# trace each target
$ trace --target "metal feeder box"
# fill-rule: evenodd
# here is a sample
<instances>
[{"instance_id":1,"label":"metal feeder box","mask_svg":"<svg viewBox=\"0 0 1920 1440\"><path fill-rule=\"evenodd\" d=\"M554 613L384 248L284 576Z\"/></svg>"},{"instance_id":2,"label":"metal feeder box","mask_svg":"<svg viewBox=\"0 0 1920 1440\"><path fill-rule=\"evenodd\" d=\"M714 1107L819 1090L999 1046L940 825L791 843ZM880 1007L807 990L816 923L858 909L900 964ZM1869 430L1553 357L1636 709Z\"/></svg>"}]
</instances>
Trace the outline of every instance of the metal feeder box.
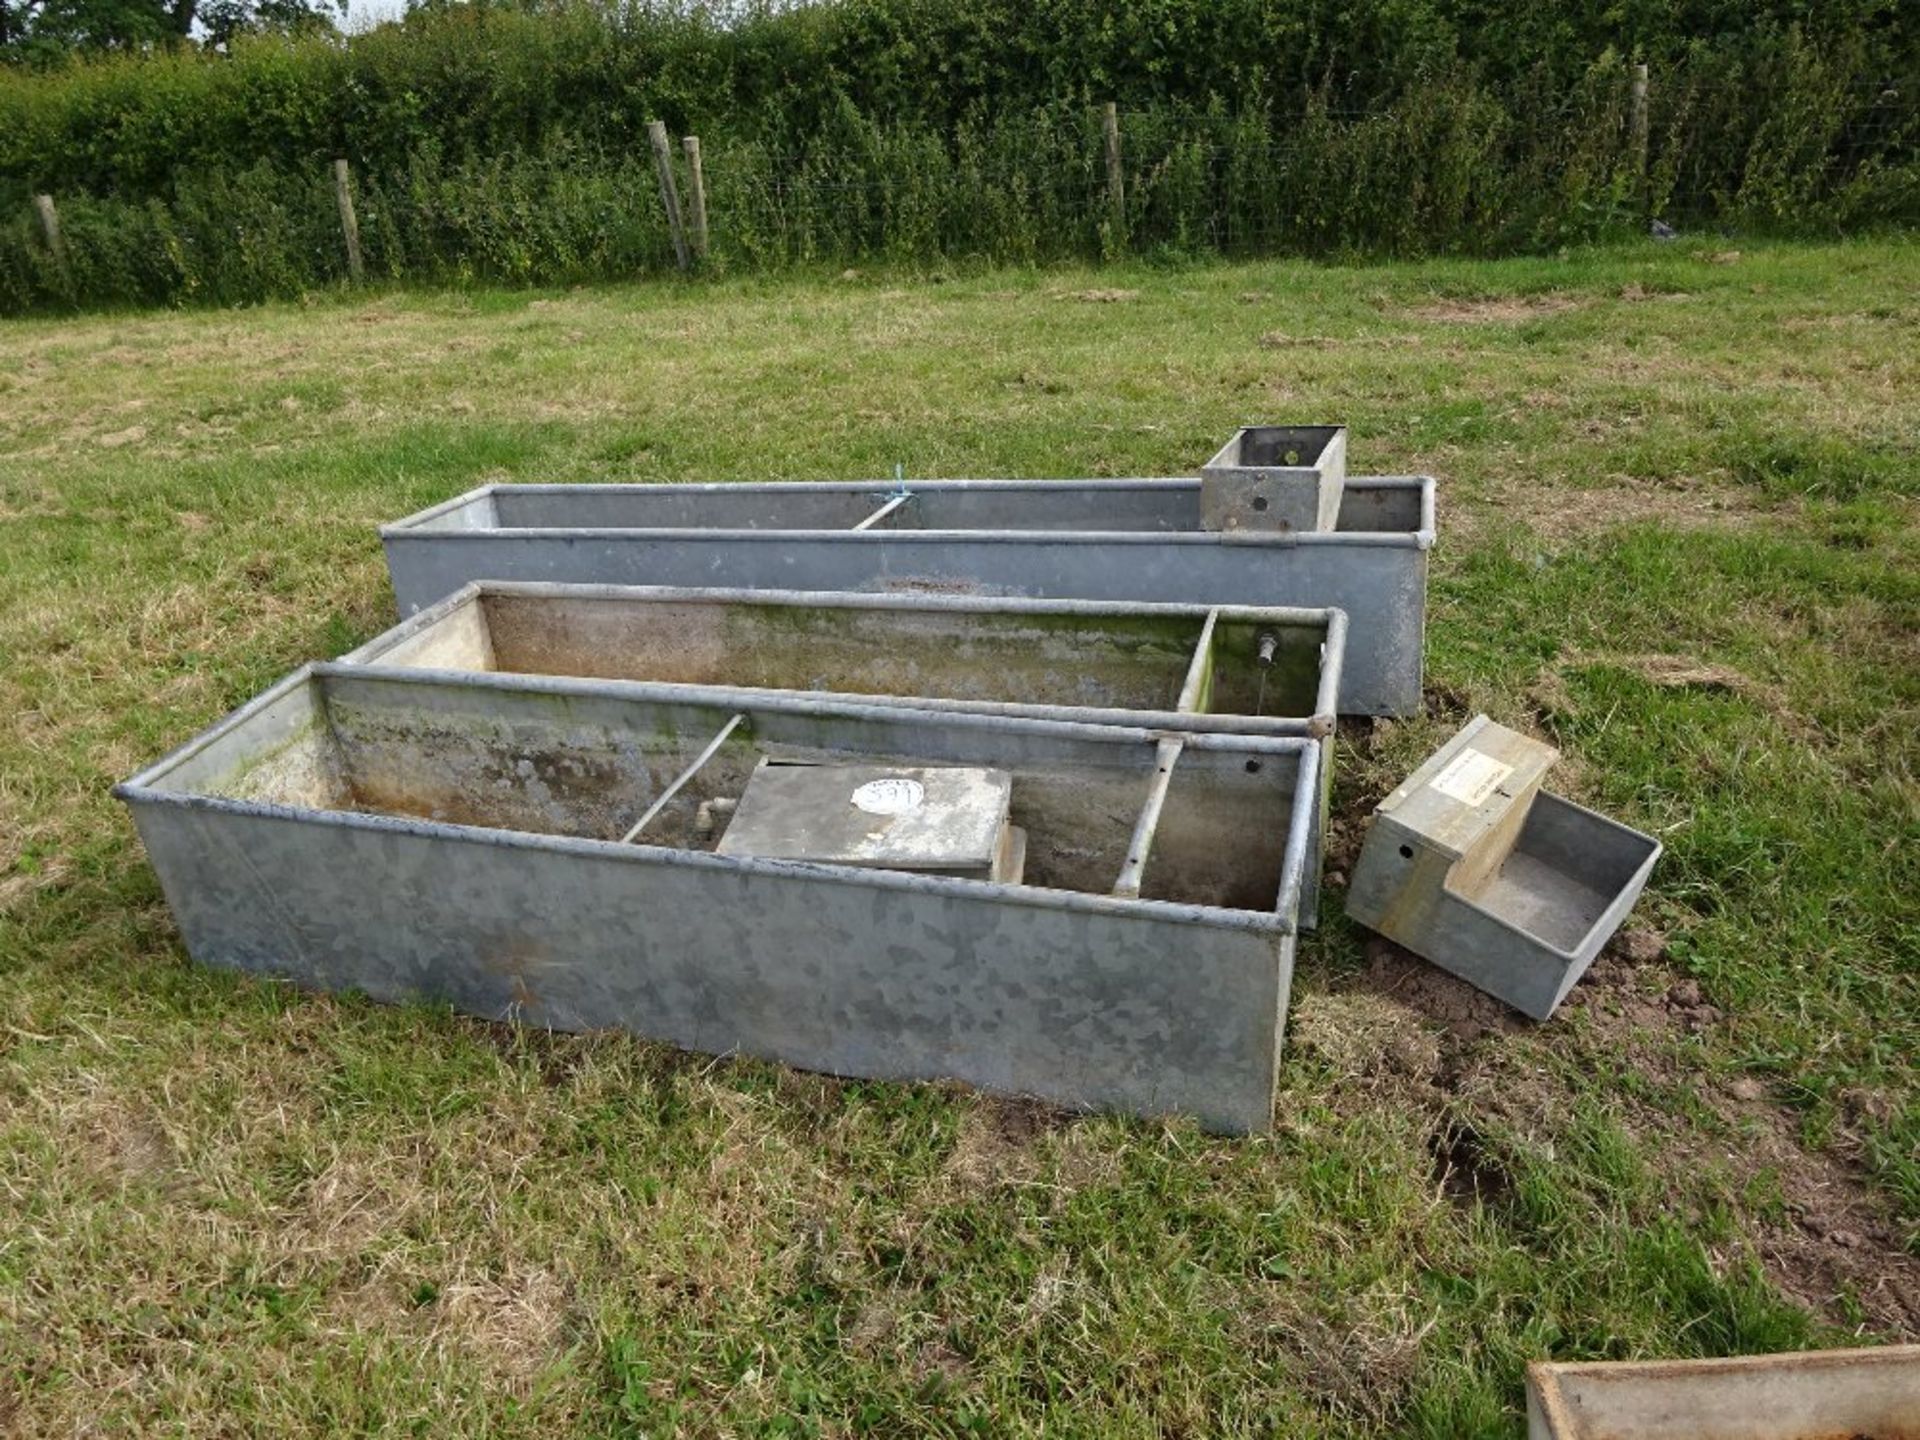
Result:
<instances>
[{"instance_id":1,"label":"metal feeder box","mask_svg":"<svg viewBox=\"0 0 1920 1440\"><path fill-rule=\"evenodd\" d=\"M1313 531L1209 531L1202 522L1201 478L827 483L486 486L381 529L400 614L411 616L473 581L488 580L926 595L947 594L1215 606L1338 608L1348 616L1349 640L1338 701L1343 714L1408 714L1420 708L1428 552L1434 540L1434 483L1417 477L1356 477L1345 481L1334 526Z\"/></svg>"},{"instance_id":2,"label":"metal feeder box","mask_svg":"<svg viewBox=\"0 0 1920 1440\"><path fill-rule=\"evenodd\" d=\"M613 1027L703 1052L745 1054L835 1073L893 1079L953 1079L1075 1107L1193 1115L1217 1131L1267 1130L1320 785L1320 744L1308 737L1189 734L645 685L322 664L303 669L116 790L129 807L190 952L199 961L384 1000L429 999L484 1017L569 1030Z\"/></svg>"},{"instance_id":3,"label":"metal feeder box","mask_svg":"<svg viewBox=\"0 0 1920 1440\"><path fill-rule=\"evenodd\" d=\"M1536 1363L1527 1367L1528 1440L1840 1440L1920 1440L1920 1346L1906 1345L1714 1359L1650 1362Z\"/></svg>"},{"instance_id":4,"label":"metal feeder box","mask_svg":"<svg viewBox=\"0 0 1920 1440\"><path fill-rule=\"evenodd\" d=\"M1353 875L1346 905L1348 916L1537 1019L1548 1018L1632 909L1662 849L1656 840L1539 788L1558 751L1478 715L1378 806Z\"/></svg>"},{"instance_id":5,"label":"metal feeder box","mask_svg":"<svg viewBox=\"0 0 1920 1440\"><path fill-rule=\"evenodd\" d=\"M1337 528L1345 482L1347 433L1344 426L1257 426L1241 428L1202 469L1201 504L1203 528L1212 531L1331 532Z\"/></svg>"}]
</instances>

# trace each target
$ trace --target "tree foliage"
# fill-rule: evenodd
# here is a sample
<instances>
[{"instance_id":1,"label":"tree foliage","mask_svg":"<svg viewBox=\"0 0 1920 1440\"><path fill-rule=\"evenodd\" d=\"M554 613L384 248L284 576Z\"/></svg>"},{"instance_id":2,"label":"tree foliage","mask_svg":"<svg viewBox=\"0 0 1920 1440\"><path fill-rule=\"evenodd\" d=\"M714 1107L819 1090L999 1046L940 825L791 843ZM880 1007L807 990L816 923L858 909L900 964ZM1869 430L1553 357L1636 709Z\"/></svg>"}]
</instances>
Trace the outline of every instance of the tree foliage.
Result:
<instances>
[{"instance_id":1,"label":"tree foliage","mask_svg":"<svg viewBox=\"0 0 1920 1440\"><path fill-rule=\"evenodd\" d=\"M344 15L346 0L0 0L0 60L47 66L75 54L123 52L146 53L163 46L196 45L220 51L242 34L271 33L294 35L333 31L335 14Z\"/></svg>"}]
</instances>

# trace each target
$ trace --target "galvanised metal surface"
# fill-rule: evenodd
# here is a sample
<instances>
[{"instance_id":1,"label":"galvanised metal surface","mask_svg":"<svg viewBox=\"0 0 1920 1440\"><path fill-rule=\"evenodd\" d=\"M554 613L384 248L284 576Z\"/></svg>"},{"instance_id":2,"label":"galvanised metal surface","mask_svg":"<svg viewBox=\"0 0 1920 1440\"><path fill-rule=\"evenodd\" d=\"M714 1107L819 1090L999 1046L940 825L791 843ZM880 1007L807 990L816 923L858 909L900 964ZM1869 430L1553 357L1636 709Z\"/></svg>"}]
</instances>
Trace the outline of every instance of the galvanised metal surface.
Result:
<instances>
[{"instance_id":1,"label":"galvanised metal surface","mask_svg":"<svg viewBox=\"0 0 1920 1440\"><path fill-rule=\"evenodd\" d=\"M1310 735L1322 741L1322 788L1312 836L1312 871L1316 877L1330 791L1332 747L1348 624L1339 610L1036 600L945 595L683 589L484 581L463 588L341 659L386 670L537 673L578 679L589 691L606 678L698 685L739 698L799 691L856 703L864 695L911 707L1183 731ZM1318 927L1318 887L1303 896L1298 919L1305 930Z\"/></svg>"},{"instance_id":2,"label":"galvanised metal surface","mask_svg":"<svg viewBox=\"0 0 1920 1440\"><path fill-rule=\"evenodd\" d=\"M1242 427L1201 469L1202 528L1211 531L1329 531L1337 528L1345 481L1347 432L1344 426L1261 426Z\"/></svg>"},{"instance_id":3,"label":"galvanised metal surface","mask_svg":"<svg viewBox=\"0 0 1920 1440\"><path fill-rule=\"evenodd\" d=\"M1342 713L1406 714L1420 706L1428 550L1434 541L1434 481L1423 477L1352 477L1346 481L1336 531L1220 534L1201 530L1199 478L1049 481L954 480L793 484L488 486L381 529L400 612L409 616L476 579L769 589L965 594L1185 604L1338 607L1350 620L1340 699Z\"/></svg>"},{"instance_id":4,"label":"galvanised metal surface","mask_svg":"<svg viewBox=\"0 0 1920 1440\"><path fill-rule=\"evenodd\" d=\"M1221 1131L1267 1129L1319 780L1319 745L1305 737L1229 737L717 694L620 682L594 692L542 677L387 673L326 664L304 669L115 791L129 806L190 951L200 961L391 1000L434 999L481 1016L572 1030L612 1026L702 1051L746 1053L836 1073L890 1078L950 1078L1072 1106L1193 1115ZM717 855L695 847L690 816L738 787L762 758L991 766L1012 774L1012 819L1029 833L1027 885ZM683 786L644 844L616 841L674 783Z\"/></svg>"},{"instance_id":5,"label":"galvanised metal surface","mask_svg":"<svg viewBox=\"0 0 1920 1440\"><path fill-rule=\"evenodd\" d=\"M340 660L388 669L490 671L701 685L751 693L803 691L831 700L872 697L915 707L1190 731L1330 736L1334 730L1348 626L1340 610L986 598L948 595L705 589L479 581L428 607Z\"/></svg>"},{"instance_id":6,"label":"galvanised metal surface","mask_svg":"<svg viewBox=\"0 0 1920 1440\"><path fill-rule=\"evenodd\" d=\"M1557 751L1477 716L1379 805L1347 891L1347 915L1538 1020L1549 1017L1631 911L1662 851L1659 841L1538 788Z\"/></svg>"},{"instance_id":7,"label":"galvanised metal surface","mask_svg":"<svg viewBox=\"0 0 1920 1440\"><path fill-rule=\"evenodd\" d=\"M1920 1345L1891 1346L1670 1361L1535 1363L1527 1367L1528 1440L1818 1440L1822 1437L1851 1437L1855 1440L1920 1440Z\"/></svg>"}]
</instances>

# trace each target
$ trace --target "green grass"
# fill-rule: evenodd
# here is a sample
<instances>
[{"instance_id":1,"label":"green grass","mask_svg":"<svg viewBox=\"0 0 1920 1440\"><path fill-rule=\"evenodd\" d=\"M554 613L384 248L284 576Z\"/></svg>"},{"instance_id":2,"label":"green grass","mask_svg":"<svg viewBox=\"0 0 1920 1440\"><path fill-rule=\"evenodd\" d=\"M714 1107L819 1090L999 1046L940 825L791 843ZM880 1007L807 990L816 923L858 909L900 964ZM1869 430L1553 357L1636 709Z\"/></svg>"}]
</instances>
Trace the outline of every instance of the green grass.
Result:
<instances>
[{"instance_id":1,"label":"green grass","mask_svg":"<svg viewBox=\"0 0 1920 1440\"><path fill-rule=\"evenodd\" d=\"M1920 1330L1916 719L1920 717L1920 304L1911 243L1824 247L1637 247L1529 261L1331 269L1287 265L810 279L540 293L388 294L295 306L0 325L0 1431L325 1434L354 1429L501 1435L1515 1434L1528 1359L1709 1354L1896 1337ZM488 479L1147 474L1190 472L1239 422L1345 419L1357 470L1440 475L1426 716L1342 736L1334 870L1346 863L1371 803L1476 708L1561 745L1560 788L1660 834L1669 849L1637 917L1644 958L1605 960L1553 1023L1520 1025L1384 955L1338 918L1303 947L1274 1134L1226 1141L1182 1125L1071 1117L938 1087L842 1082L601 1036L523 1034L434 1010L308 996L190 965L111 785L296 665L377 634L393 613L373 526Z\"/></svg>"}]
</instances>

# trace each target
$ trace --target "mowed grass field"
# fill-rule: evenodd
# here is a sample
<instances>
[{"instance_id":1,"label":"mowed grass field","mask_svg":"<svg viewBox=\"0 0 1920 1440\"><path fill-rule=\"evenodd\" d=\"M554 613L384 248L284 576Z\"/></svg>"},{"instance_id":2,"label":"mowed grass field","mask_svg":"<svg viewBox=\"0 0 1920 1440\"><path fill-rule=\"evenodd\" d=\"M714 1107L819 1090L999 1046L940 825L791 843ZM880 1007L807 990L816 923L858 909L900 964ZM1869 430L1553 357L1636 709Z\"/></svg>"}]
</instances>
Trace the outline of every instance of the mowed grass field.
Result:
<instances>
[{"instance_id":1,"label":"mowed grass field","mask_svg":"<svg viewBox=\"0 0 1920 1440\"><path fill-rule=\"evenodd\" d=\"M1699 1355L1920 1338L1920 791L1920 246L1897 242L1808 247L1679 242L1519 262L848 276L535 293L383 294L245 311L49 319L0 325L0 1432L27 1434L921 1435L1517 1435L1528 1359ZM562 1036L290 989L192 966L111 786L303 661L341 652L394 620L374 526L484 481L1189 474L1239 422L1350 423L1352 469L1440 477L1424 716L1342 730L1327 927L1302 947L1272 1136L1214 1139L1188 1124L1074 1116L945 1087L849 1082L600 1035ZM1551 1023L1531 1025L1342 922L1339 895L1372 804L1477 709L1563 747L1555 788L1660 835L1668 851L1632 923Z\"/></svg>"}]
</instances>

